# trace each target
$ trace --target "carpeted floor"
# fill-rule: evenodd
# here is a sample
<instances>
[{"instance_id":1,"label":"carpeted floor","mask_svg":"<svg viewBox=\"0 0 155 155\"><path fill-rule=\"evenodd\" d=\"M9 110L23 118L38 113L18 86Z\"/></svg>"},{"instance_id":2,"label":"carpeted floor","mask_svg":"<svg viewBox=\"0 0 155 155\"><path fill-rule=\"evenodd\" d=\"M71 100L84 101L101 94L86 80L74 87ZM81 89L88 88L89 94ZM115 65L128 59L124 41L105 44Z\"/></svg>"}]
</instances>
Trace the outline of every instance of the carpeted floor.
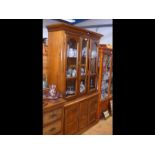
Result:
<instances>
[{"instance_id":1,"label":"carpeted floor","mask_svg":"<svg viewBox=\"0 0 155 155\"><path fill-rule=\"evenodd\" d=\"M107 119L108 120L102 119L95 125L82 134L83 135L112 135L112 117L111 117L107 118Z\"/></svg>"}]
</instances>

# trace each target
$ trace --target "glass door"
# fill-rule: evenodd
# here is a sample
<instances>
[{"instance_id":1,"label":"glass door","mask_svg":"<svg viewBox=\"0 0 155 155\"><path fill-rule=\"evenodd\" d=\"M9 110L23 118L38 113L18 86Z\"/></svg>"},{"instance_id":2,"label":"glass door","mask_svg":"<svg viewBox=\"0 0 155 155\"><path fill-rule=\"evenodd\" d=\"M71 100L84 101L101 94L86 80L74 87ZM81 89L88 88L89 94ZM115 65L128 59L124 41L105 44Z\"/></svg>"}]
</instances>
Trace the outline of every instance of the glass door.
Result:
<instances>
[{"instance_id":1,"label":"glass door","mask_svg":"<svg viewBox=\"0 0 155 155\"><path fill-rule=\"evenodd\" d=\"M87 89L87 63L88 47L88 39L86 38L82 38L82 42L81 43L82 47L80 52L80 56L79 71L80 69L79 73L80 81L79 79L80 83L79 88L80 95L85 94Z\"/></svg>"},{"instance_id":2,"label":"glass door","mask_svg":"<svg viewBox=\"0 0 155 155\"><path fill-rule=\"evenodd\" d=\"M108 50L107 52L105 51L103 58L103 70L102 77L101 92L101 100L105 100L108 96L109 83L110 75L110 69L111 55L106 53L108 53Z\"/></svg>"},{"instance_id":3,"label":"glass door","mask_svg":"<svg viewBox=\"0 0 155 155\"><path fill-rule=\"evenodd\" d=\"M79 42L78 38L72 37L68 37L67 40L67 50L66 67L66 96L67 98L72 97L77 95L77 81L78 65L78 58Z\"/></svg>"},{"instance_id":4,"label":"glass door","mask_svg":"<svg viewBox=\"0 0 155 155\"><path fill-rule=\"evenodd\" d=\"M97 70L98 60L97 62L98 58L98 52L97 48L98 42L97 42L93 40L91 40L90 43L90 50L91 48L89 55L89 91L90 91L96 90L97 84Z\"/></svg>"}]
</instances>

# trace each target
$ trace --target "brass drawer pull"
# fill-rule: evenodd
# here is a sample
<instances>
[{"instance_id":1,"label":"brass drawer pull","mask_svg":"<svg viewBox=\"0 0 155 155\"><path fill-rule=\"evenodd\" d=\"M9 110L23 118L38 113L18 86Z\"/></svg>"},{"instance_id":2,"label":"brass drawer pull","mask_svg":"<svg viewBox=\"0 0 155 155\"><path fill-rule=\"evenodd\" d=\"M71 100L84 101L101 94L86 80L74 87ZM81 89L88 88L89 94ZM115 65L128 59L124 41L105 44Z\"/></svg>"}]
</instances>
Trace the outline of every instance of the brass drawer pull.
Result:
<instances>
[{"instance_id":1,"label":"brass drawer pull","mask_svg":"<svg viewBox=\"0 0 155 155\"><path fill-rule=\"evenodd\" d=\"M54 127L49 130L49 131L53 131L57 128Z\"/></svg>"},{"instance_id":2,"label":"brass drawer pull","mask_svg":"<svg viewBox=\"0 0 155 155\"><path fill-rule=\"evenodd\" d=\"M53 114L49 116L53 117L56 117L58 115L56 114Z\"/></svg>"}]
</instances>

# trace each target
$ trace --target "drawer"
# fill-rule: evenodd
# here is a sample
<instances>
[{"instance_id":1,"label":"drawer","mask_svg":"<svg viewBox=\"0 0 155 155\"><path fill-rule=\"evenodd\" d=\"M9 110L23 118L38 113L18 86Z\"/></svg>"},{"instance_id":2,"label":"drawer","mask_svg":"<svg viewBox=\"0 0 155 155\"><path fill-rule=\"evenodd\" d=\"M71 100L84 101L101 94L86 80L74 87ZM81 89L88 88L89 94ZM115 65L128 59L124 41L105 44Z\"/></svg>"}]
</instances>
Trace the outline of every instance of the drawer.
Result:
<instances>
[{"instance_id":1,"label":"drawer","mask_svg":"<svg viewBox=\"0 0 155 155\"><path fill-rule=\"evenodd\" d=\"M49 125L43 128L43 134L46 135L53 135L58 133L61 132L62 128L62 121L60 120L58 121L57 121L53 123L52 123Z\"/></svg>"},{"instance_id":2,"label":"drawer","mask_svg":"<svg viewBox=\"0 0 155 155\"><path fill-rule=\"evenodd\" d=\"M63 109L61 108L53 110L52 110L48 112L45 112L43 115L43 123L44 125L47 124L51 123L56 120L61 118L63 111Z\"/></svg>"}]
</instances>

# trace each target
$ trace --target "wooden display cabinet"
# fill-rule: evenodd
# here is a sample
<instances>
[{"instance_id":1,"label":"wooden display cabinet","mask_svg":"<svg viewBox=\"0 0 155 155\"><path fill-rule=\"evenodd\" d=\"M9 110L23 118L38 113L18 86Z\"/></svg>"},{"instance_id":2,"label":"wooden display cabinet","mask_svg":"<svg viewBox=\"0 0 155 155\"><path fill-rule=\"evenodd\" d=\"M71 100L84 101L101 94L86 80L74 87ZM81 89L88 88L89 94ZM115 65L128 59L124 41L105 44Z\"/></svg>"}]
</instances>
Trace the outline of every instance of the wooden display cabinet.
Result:
<instances>
[{"instance_id":1,"label":"wooden display cabinet","mask_svg":"<svg viewBox=\"0 0 155 155\"><path fill-rule=\"evenodd\" d=\"M102 114L102 112L109 111L110 105L110 101L112 98L112 57L113 57L112 53L112 49L111 45L110 45L103 44L99 45L99 80L98 84L99 94L99 99L98 110L97 117L100 118Z\"/></svg>"},{"instance_id":2,"label":"wooden display cabinet","mask_svg":"<svg viewBox=\"0 0 155 155\"><path fill-rule=\"evenodd\" d=\"M56 24L47 26L48 32L48 60L47 64L48 68L48 74L47 79L49 85L55 84L57 89L63 96L66 101L64 108L64 130L63 134L76 134L80 133L87 128L96 121L96 117L98 104L98 92L97 88L98 72L98 49L99 41L102 36L103 35L93 32L74 26L66 24Z\"/></svg>"},{"instance_id":3,"label":"wooden display cabinet","mask_svg":"<svg viewBox=\"0 0 155 155\"><path fill-rule=\"evenodd\" d=\"M97 91L97 80L98 74L97 69L98 55L98 48L99 40L102 35L92 32L85 30L81 28L65 24L58 24L52 25L47 26L48 30L48 83L56 85L59 92L63 94L63 97L67 99L71 99L79 97Z\"/></svg>"}]
</instances>

